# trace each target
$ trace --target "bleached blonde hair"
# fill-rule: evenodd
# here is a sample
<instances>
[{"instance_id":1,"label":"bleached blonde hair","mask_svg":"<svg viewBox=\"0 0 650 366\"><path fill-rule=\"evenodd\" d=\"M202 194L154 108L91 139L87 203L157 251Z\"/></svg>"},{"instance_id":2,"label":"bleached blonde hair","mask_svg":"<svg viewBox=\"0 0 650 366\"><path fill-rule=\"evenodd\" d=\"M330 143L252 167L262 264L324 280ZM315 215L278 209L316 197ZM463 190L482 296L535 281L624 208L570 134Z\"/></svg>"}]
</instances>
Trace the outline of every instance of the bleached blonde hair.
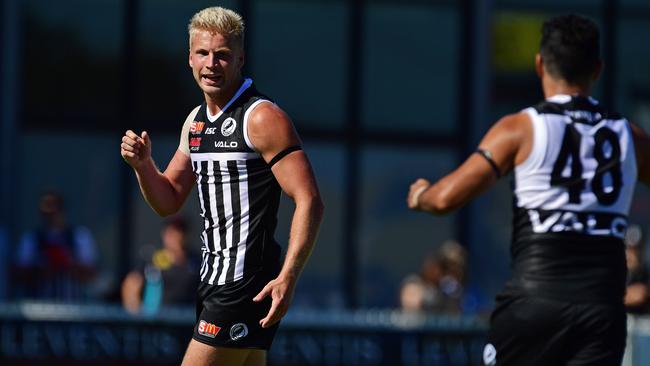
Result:
<instances>
[{"instance_id":1,"label":"bleached blonde hair","mask_svg":"<svg viewBox=\"0 0 650 366\"><path fill-rule=\"evenodd\" d=\"M200 31L207 31L213 33L219 33L225 37L236 46L243 49L244 43L244 24L243 19L237 12L221 7L210 7L202 10L193 15L188 26L190 49L193 36Z\"/></svg>"}]
</instances>

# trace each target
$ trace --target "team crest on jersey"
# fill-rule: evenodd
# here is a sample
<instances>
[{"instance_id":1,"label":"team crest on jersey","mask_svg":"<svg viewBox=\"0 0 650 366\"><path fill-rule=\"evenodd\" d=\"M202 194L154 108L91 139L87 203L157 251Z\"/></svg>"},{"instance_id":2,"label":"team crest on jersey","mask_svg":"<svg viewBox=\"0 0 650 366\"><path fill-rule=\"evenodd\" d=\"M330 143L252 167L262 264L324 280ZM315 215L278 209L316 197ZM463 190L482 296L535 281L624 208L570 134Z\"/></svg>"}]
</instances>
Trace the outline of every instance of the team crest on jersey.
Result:
<instances>
[{"instance_id":1,"label":"team crest on jersey","mask_svg":"<svg viewBox=\"0 0 650 366\"><path fill-rule=\"evenodd\" d=\"M248 334L248 328L245 324L241 323L237 323L232 326L230 330L230 338L234 341L238 340L247 336Z\"/></svg>"},{"instance_id":2,"label":"team crest on jersey","mask_svg":"<svg viewBox=\"0 0 650 366\"><path fill-rule=\"evenodd\" d=\"M192 121L190 125L190 133L193 134L200 134L202 131L205 125L205 122L196 121Z\"/></svg>"},{"instance_id":3,"label":"team crest on jersey","mask_svg":"<svg viewBox=\"0 0 650 366\"><path fill-rule=\"evenodd\" d=\"M235 120L231 117L228 117L223 123L221 127L221 132L223 136L229 136L233 134L236 128L237 124Z\"/></svg>"}]
</instances>

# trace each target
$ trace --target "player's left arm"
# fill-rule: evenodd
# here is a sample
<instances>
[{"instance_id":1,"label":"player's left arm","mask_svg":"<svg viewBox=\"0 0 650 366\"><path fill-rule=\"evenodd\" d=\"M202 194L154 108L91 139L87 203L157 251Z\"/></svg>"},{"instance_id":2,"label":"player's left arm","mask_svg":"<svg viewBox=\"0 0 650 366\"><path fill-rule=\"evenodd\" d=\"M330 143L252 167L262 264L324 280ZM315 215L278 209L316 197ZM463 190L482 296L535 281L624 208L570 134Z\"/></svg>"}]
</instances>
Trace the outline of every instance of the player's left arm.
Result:
<instances>
[{"instance_id":1,"label":"player's left arm","mask_svg":"<svg viewBox=\"0 0 650 366\"><path fill-rule=\"evenodd\" d=\"M440 215L448 213L464 205L471 200L494 185L500 176L504 176L512 170L516 164L523 162L527 157L530 151L532 143L532 127L529 116L523 112L502 117L486 134L479 145L479 149L483 151L484 156L479 153L473 153L457 169L433 184L422 178L415 181L410 187L407 199L408 208Z\"/></svg>"},{"instance_id":2,"label":"player's left arm","mask_svg":"<svg viewBox=\"0 0 650 366\"><path fill-rule=\"evenodd\" d=\"M282 268L277 278L269 282L253 301L260 301L270 294L272 301L271 309L266 317L260 320L261 327L269 327L278 322L285 314L289 307L298 278L312 251L323 215L324 208L311 166L304 151L289 149L301 145L299 138L289 117L277 106L271 103L261 103L251 113L248 125L248 132L251 142L267 163L273 162L272 171L282 189L295 202L295 209L292 220L288 248Z\"/></svg>"}]
</instances>

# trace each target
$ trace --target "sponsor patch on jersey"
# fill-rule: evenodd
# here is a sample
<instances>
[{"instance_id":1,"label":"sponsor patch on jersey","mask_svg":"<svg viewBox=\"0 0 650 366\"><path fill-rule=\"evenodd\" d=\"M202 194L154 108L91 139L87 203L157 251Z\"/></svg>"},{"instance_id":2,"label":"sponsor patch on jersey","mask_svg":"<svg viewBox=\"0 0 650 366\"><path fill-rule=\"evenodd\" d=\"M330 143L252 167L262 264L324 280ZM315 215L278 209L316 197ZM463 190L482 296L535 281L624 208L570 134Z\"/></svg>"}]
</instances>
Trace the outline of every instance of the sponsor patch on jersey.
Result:
<instances>
[{"instance_id":1,"label":"sponsor patch on jersey","mask_svg":"<svg viewBox=\"0 0 650 366\"><path fill-rule=\"evenodd\" d=\"M221 328L215 324L209 323L203 320L200 320L198 327L198 333L201 335L212 338L215 338L216 336L219 332Z\"/></svg>"},{"instance_id":2,"label":"sponsor patch on jersey","mask_svg":"<svg viewBox=\"0 0 650 366\"><path fill-rule=\"evenodd\" d=\"M248 335L248 327L243 323L237 323L232 326L230 330L230 338L234 341L236 341L245 337Z\"/></svg>"},{"instance_id":3,"label":"sponsor patch on jersey","mask_svg":"<svg viewBox=\"0 0 650 366\"><path fill-rule=\"evenodd\" d=\"M619 216L609 214L592 212L578 212L557 210L551 211L528 209L528 216L534 233L546 233L573 232L586 235L601 236L612 236L623 239L628 225L626 218Z\"/></svg>"},{"instance_id":4,"label":"sponsor patch on jersey","mask_svg":"<svg viewBox=\"0 0 650 366\"><path fill-rule=\"evenodd\" d=\"M221 127L221 132L223 136L229 136L233 134L236 128L237 124L235 120L231 117L228 117L223 123Z\"/></svg>"},{"instance_id":5,"label":"sponsor patch on jersey","mask_svg":"<svg viewBox=\"0 0 650 366\"><path fill-rule=\"evenodd\" d=\"M189 145L190 147L190 151L198 151L200 148L202 138L198 137L193 137L191 138L190 139Z\"/></svg>"},{"instance_id":6,"label":"sponsor patch on jersey","mask_svg":"<svg viewBox=\"0 0 650 366\"><path fill-rule=\"evenodd\" d=\"M208 127L206 130L205 134L208 135L216 134L215 133L215 129L216 131L217 127Z\"/></svg>"},{"instance_id":7,"label":"sponsor patch on jersey","mask_svg":"<svg viewBox=\"0 0 650 366\"><path fill-rule=\"evenodd\" d=\"M196 121L192 121L190 125L190 133L193 134L200 134L202 131L205 125L205 122Z\"/></svg>"},{"instance_id":8,"label":"sponsor patch on jersey","mask_svg":"<svg viewBox=\"0 0 650 366\"><path fill-rule=\"evenodd\" d=\"M488 343L484 348L483 353L483 357L484 365L489 366L494 366L496 365L496 361L497 353L496 349L492 344Z\"/></svg>"},{"instance_id":9,"label":"sponsor patch on jersey","mask_svg":"<svg viewBox=\"0 0 650 366\"><path fill-rule=\"evenodd\" d=\"M236 141L215 141L215 147L220 148L237 148L238 146L238 142Z\"/></svg>"}]
</instances>

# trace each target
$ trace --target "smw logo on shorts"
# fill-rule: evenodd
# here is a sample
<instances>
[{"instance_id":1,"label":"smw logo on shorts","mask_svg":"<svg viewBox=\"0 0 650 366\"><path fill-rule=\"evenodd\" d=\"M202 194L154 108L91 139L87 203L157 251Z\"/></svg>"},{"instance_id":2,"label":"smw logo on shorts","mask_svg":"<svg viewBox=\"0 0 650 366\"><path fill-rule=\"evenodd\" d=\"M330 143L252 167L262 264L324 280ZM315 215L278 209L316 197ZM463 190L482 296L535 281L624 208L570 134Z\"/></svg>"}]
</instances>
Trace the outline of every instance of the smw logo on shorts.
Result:
<instances>
[{"instance_id":1,"label":"smw logo on shorts","mask_svg":"<svg viewBox=\"0 0 650 366\"><path fill-rule=\"evenodd\" d=\"M216 336L219 332L221 328L211 323L207 323L206 321L202 320L201 320L198 327L198 333L201 335L212 338L215 338Z\"/></svg>"},{"instance_id":2,"label":"smw logo on shorts","mask_svg":"<svg viewBox=\"0 0 650 366\"><path fill-rule=\"evenodd\" d=\"M483 357L484 365L489 366L495 366L496 364L496 359L497 353L496 349L492 344L488 343L485 347L483 351Z\"/></svg>"}]
</instances>

